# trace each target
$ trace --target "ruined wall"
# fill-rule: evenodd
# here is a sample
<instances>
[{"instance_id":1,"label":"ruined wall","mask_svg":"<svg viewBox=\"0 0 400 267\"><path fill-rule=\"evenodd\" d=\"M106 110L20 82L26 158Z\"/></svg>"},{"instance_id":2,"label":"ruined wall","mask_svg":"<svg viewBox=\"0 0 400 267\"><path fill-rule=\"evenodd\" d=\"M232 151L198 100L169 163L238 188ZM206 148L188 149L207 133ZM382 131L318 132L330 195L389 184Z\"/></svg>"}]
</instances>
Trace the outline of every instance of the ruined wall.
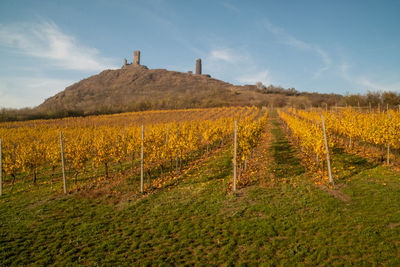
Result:
<instances>
[{"instance_id":1,"label":"ruined wall","mask_svg":"<svg viewBox=\"0 0 400 267\"><path fill-rule=\"evenodd\" d=\"M197 59L196 62L196 74L200 74L200 75L202 74L202 70L201 59Z\"/></svg>"},{"instance_id":2,"label":"ruined wall","mask_svg":"<svg viewBox=\"0 0 400 267\"><path fill-rule=\"evenodd\" d=\"M135 50L134 53L134 58L132 63L136 65L140 65L140 52L139 50Z\"/></svg>"}]
</instances>

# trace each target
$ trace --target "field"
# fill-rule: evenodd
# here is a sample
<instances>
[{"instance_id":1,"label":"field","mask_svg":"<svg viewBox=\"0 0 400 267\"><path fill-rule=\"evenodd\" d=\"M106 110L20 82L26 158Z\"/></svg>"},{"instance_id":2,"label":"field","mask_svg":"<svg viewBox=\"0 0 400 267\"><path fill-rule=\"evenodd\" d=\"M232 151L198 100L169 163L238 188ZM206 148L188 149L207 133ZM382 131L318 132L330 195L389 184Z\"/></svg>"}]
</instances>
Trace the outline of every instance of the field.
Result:
<instances>
[{"instance_id":1,"label":"field","mask_svg":"<svg viewBox=\"0 0 400 267\"><path fill-rule=\"evenodd\" d=\"M3 142L3 194L0 198L0 260L3 265L149 265L153 264L270 265L400 265L400 174L396 163L398 145L396 137L398 113L358 113L354 111L331 111L259 110L255 108L228 108L171 112L132 114L62 120L26 122L0 125L0 135ZM12 130L29 129L42 129L36 138L46 138L52 133L50 140L56 140L53 146L47 141L48 147L53 147L58 157L53 166L46 157L32 168L27 154L23 164L13 166L18 156L8 151L26 146L32 139L18 139L22 146L6 140ZM74 149L67 150L68 144L83 147L71 140L85 140L84 136L72 131L91 131L89 145L90 154L74 166L74 156L65 155L67 168L67 195L63 192L58 132L65 132L66 153L74 153ZM135 145L133 149L110 150L102 163L97 165L99 155L92 140L105 130L110 131L111 148L119 144L113 133L129 133L131 127L133 138L125 143ZM144 194L140 193L140 124L145 124L147 139L151 132L160 133L161 146L152 146L158 140L154 134L152 141L145 142ZM233 121L238 120L238 191L232 192L233 162ZM329 184L321 124L318 120L322 112L325 117L334 182ZM373 116L377 125L372 139L361 129L362 119L371 122L366 116ZM181 129L181 147L171 141L177 129ZM345 127L347 122L359 123L357 132ZM203 134L211 129L221 129L213 134ZM391 131L378 132L388 126ZM127 151L120 159L120 151Z\"/></svg>"}]
</instances>

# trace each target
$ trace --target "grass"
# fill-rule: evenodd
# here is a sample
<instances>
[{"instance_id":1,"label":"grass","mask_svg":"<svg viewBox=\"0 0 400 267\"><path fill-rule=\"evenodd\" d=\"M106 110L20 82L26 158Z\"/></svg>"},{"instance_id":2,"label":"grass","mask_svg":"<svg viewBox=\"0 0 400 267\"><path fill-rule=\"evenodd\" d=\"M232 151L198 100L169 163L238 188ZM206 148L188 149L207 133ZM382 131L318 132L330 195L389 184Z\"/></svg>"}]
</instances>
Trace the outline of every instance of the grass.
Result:
<instances>
[{"instance_id":1,"label":"grass","mask_svg":"<svg viewBox=\"0 0 400 267\"><path fill-rule=\"evenodd\" d=\"M271 131L274 138L271 145L271 155L274 159L275 164L272 166L271 170L277 178L293 177L301 174L305 172L305 168L301 165L301 161L296 155L296 150L291 146L286 138L283 133L277 120L272 120L272 127Z\"/></svg>"},{"instance_id":2,"label":"grass","mask_svg":"<svg viewBox=\"0 0 400 267\"><path fill-rule=\"evenodd\" d=\"M242 265L303 265L399 265L400 215L400 175L381 165L376 166L339 150L333 153L333 166L336 170L335 176L344 194L349 195L350 201L345 202L327 193L312 183L307 172L296 155L297 151L288 143L277 122L273 119L271 129L272 137L269 154L274 159L269 168L277 180L274 185L266 186L252 185L232 194L228 189L228 182L232 175L232 159L229 150L220 150L182 176L177 185L159 190L143 197L135 196L116 203L105 198L87 197L79 192L65 196L49 192L45 186L38 187L32 193L24 191L0 197L0 262L4 265L141 265L178 265L183 264ZM284 182L284 178L291 182Z\"/></svg>"}]
</instances>

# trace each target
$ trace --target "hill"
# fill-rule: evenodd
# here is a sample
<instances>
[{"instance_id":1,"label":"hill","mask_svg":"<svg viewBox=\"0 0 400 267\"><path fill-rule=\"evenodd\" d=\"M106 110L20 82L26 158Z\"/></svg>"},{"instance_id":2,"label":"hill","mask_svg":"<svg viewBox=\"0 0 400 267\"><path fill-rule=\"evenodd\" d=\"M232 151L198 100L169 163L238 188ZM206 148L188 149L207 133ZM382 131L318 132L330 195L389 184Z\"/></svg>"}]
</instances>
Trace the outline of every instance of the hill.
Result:
<instances>
[{"instance_id":1,"label":"hill","mask_svg":"<svg viewBox=\"0 0 400 267\"><path fill-rule=\"evenodd\" d=\"M364 95L347 95L300 92L293 88L285 89L279 86L264 86L263 84L238 86L213 78L209 75L204 75L171 71L164 69L149 69L138 62L137 64L124 64L123 68L112 70L105 70L98 74L82 80L68 87L64 90L46 100L40 105L33 108L11 109L4 108L0 109L0 121L11 121L54 118L117 113L132 111L217 107L226 106L248 106L252 105L261 106L272 106L276 107L291 106L298 108L325 106L346 106L346 105L367 107L371 105L372 107L387 106L394 107L400 104L400 96L392 92L369 92Z\"/></svg>"},{"instance_id":2,"label":"hill","mask_svg":"<svg viewBox=\"0 0 400 267\"><path fill-rule=\"evenodd\" d=\"M114 70L107 70L71 85L63 91L48 99L36 108L43 113L55 113L61 110L79 112L86 114L108 113L154 109L208 107L235 105L255 105L266 104L269 97L256 90L256 85L237 86L212 78L208 75L201 75L171 71L163 69L152 69L139 65L132 65L128 67Z\"/></svg>"}]
</instances>

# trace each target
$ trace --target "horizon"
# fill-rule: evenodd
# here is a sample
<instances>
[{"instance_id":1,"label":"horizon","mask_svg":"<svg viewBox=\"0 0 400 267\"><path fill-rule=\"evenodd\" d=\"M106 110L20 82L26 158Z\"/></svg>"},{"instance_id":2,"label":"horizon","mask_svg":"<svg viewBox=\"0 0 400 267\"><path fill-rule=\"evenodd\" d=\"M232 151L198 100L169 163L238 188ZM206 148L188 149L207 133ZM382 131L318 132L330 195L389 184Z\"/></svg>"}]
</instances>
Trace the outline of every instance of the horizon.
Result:
<instances>
[{"instance_id":1,"label":"horizon","mask_svg":"<svg viewBox=\"0 0 400 267\"><path fill-rule=\"evenodd\" d=\"M26 0L17 2L5 1L0 3L0 55L2 59L0 73L0 107L11 108L34 107L74 83L107 69L121 68L125 57L131 63L134 50L141 50L141 64L153 69L165 69L183 72L194 71L196 59L201 57L203 73L235 85L254 84L261 82L266 86L270 85L293 88L301 92L315 92L325 94L364 94L370 91L387 91L400 92L400 54L396 53L400 42L400 16L400 3L396 1L338 1L327 3L316 1L288 2L254 1L250 6L247 2L229 1L184 2L156 0L150 1L95 1L56 3L48 0L34 3Z\"/></svg>"}]
</instances>

